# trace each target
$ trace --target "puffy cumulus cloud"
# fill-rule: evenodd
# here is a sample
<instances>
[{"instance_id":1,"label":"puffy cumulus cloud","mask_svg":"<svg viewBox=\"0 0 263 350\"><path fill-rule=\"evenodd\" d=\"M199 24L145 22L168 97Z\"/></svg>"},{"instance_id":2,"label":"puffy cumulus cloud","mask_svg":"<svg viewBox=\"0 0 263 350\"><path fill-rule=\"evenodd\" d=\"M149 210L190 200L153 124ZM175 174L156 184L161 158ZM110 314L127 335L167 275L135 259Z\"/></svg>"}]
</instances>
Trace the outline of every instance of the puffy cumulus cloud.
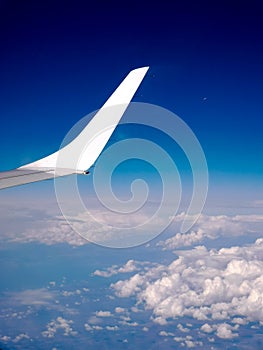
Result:
<instances>
[{"instance_id":1,"label":"puffy cumulus cloud","mask_svg":"<svg viewBox=\"0 0 263 350\"><path fill-rule=\"evenodd\" d=\"M125 265L119 268L115 265L111 267L110 267L104 271L102 270L97 270L92 274L96 276L106 277L110 277L117 274L122 273L126 273L133 272L139 270L140 270L141 266L147 264L144 262L138 262L133 260L129 260Z\"/></svg>"},{"instance_id":2,"label":"puffy cumulus cloud","mask_svg":"<svg viewBox=\"0 0 263 350\"><path fill-rule=\"evenodd\" d=\"M77 296L82 294L82 291L78 289L71 291L63 290L61 291L61 295L65 297L70 297L75 295ZM85 289L84 287L83 290Z\"/></svg>"},{"instance_id":3,"label":"puffy cumulus cloud","mask_svg":"<svg viewBox=\"0 0 263 350\"><path fill-rule=\"evenodd\" d=\"M46 329L46 330L42 332L42 336L48 338L53 338L57 332L58 330L62 331L63 335L66 336L75 336L79 333L78 332L73 330L72 325L74 323L72 320L68 320L60 316L53 320L47 324Z\"/></svg>"},{"instance_id":4,"label":"puffy cumulus cloud","mask_svg":"<svg viewBox=\"0 0 263 350\"><path fill-rule=\"evenodd\" d=\"M203 347L203 342L199 341L194 341L192 336L189 335L185 337L175 337L173 338L175 342L179 342L182 347L193 348L195 348L197 345L200 349L200 347Z\"/></svg>"},{"instance_id":5,"label":"puffy cumulus cloud","mask_svg":"<svg viewBox=\"0 0 263 350\"><path fill-rule=\"evenodd\" d=\"M238 336L238 333L237 333L233 331L237 331L239 327L239 324L237 324L234 325L234 326L224 322L223 323L217 324L213 324L211 325L207 323L203 324L200 328L201 331L205 333L209 334L213 332L216 332L216 334L219 338L226 339L232 339ZM238 323L234 321L238 319L236 318L231 320L231 323ZM239 318L239 320L244 320L240 318ZM240 324L244 324L243 322Z\"/></svg>"},{"instance_id":6,"label":"puffy cumulus cloud","mask_svg":"<svg viewBox=\"0 0 263 350\"><path fill-rule=\"evenodd\" d=\"M6 342L10 341L11 337L9 336L3 335L5 336L1 336L0 339L1 341Z\"/></svg>"},{"instance_id":7,"label":"puffy cumulus cloud","mask_svg":"<svg viewBox=\"0 0 263 350\"><path fill-rule=\"evenodd\" d=\"M238 317L236 317L232 319L232 323L241 325L245 325L246 324L246 320L242 318Z\"/></svg>"},{"instance_id":8,"label":"puffy cumulus cloud","mask_svg":"<svg viewBox=\"0 0 263 350\"><path fill-rule=\"evenodd\" d=\"M187 340L186 338L185 343L186 347L191 348L193 348L197 346L201 347L203 346L203 342L199 341Z\"/></svg>"},{"instance_id":9,"label":"puffy cumulus cloud","mask_svg":"<svg viewBox=\"0 0 263 350\"><path fill-rule=\"evenodd\" d=\"M85 323L84 326L85 330L88 331L92 331L93 329L94 328L87 323Z\"/></svg>"},{"instance_id":10,"label":"puffy cumulus cloud","mask_svg":"<svg viewBox=\"0 0 263 350\"><path fill-rule=\"evenodd\" d=\"M170 249L174 249L180 247L185 247L193 245L203 240L206 236L205 232L202 230L198 229L197 231L192 231L189 233L184 234L180 233L179 233L163 242L164 241L159 242L158 245L163 247L165 249L163 250Z\"/></svg>"},{"instance_id":11,"label":"puffy cumulus cloud","mask_svg":"<svg viewBox=\"0 0 263 350\"><path fill-rule=\"evenodd\" d=\"M126 326L135 327L139 326L139 323L137 322L128 322L125 320L123 321L119 321L119 323Z\"/></svg>"},{"instance_id":12,"label":"puffy cumulus cloud","mask_svg":"<svg viewBox=\"0 0 263 350\"><path fill-rule=\"evenodd\" d=\"M101 311L97 311L96 314L95 312L96 316L101 317L109 317L113 316L111 312L109 311L105 311L99 310Z\"/></svg>"},{"instance_id":13,"label":"puffy cumulus cloud","mask_svg":"<svg viewBox=\"0 0 263 350\"><path fill-rule=\"evenodd\" d=\"M168 337L171 336L175 336L174 333L171 332L161 331L159 333L160 336Z\"/></svg>"},{"instance_id":14,"label":"puffy cumulus cloud","mask_svg":"<svg viewBox=\"0 0 263 350\"><path fill-rule=\"evenodd\" d=\"M121 307L116 307L115 310L116 313L122 313L126 312L126 309Z\"/></svg>"},{"instance_id":15,"label":"puffy cumulus cloud","mask_svg":"<svg viewBox=\"0 0 263 350\"><path fill-rule=\"evenodd\" d=\"M215 239L221 236L238 236L253 232L257 232L260 228L259 224L263 224L263 215L234 215L236 216L218 215L216 216L201 214L197 222L189 233L182 234L178 233L174 236L164 241L159 242L158 245L163 247L164 250L169 249L175 249L181 247L185 247L194 245L200 242L206 238L211 239ZM180 223L184 217L183 213L174 217L174 221Z\"/></svg>"},{"instance_id":16,"label":"puffy cumulus cloud","mask_svg":"<svg viewBox=\"0 0 263 350\"><path fill-rule=\"evenodd\" d=\"M205 332L206 333L210 333L214 331L214 327L213 327L210 325L206 323L204 324L200 327L201 331Z\"/></svg>"},{"instance_id":17,"label":"puffy cumulus cloud","mask_svg":"<svg viewBox=\"0 0 263 350\"><path fill-rule=\"evenodd\" d=\"M121 280L116 283L113 285L117 295L120 297L128 297L135 294L135 293L140 291L141 290L141 286L145 284L144 277L139 274L135 274L135 275L130 278L130 279L122 281Z\"/></svg>"},{"instance_id":18,"label":"puffy cumulus cloud","mask_svg":"<svg viewBox=\"0 0 263 350\"><path fill-rule=\"evenodd\" d=\"M89 332L96 331L100 331L104 329L108 331L115 331L119 330L119 327L115 325L108 325L103 328L103 327L96 325L91 325L87 323L85 323L84 326L85 330Z\"/></svg>"},{"instance_id":19,"label":"puffy cumulus cloud","mask_svg":"<svg viewBox=\"0 0 263 350\"><path fill-rule=\"evenodd\" d=\"M237 329L236 328L231 326L231 325L224 323L223 323L219 325L218 324L216 334L219 338L226 339L231 339L237 337L238 335L237 333L233 333L233 329Z\"/></svg>"},{"instance_id":20,"label":"puffy cumulus cloud","mask_svg":"<svg viewBox=\"0 0 263 350\"><path fill-rule=\"evenodd\" d=\"M12 299L3 297L1 301L1 305L0 318L3 319L8 320L15 319L19 320L24 319L35 312L36 307L32 307L32 305L27 305L27 308L23 308L23 311L19 311L15 308L20 308L20 306L24 304L22 304L14 305L14 303Z\"/></svg>"},{"instance_id":21,"label":"puffy cumulus cloud","mask_svg":"<svg viewBox=\"0 0 263 350\"><path fill-rule=\"evenodd\" d=\"M15 343L22 341L20 340L26 339L30 339L30 338L26 333L22 333L18 335L13 339L14 344Z\"/></svg>"},{"instance_id":22,"label":"puffy cumulus cloud","mask_svg":"<svg viewBox=\"0 0 263 350\"><path fill-rule=\"evenodd\" d=\"M89 332L95 330L95 331L102 330L103 330L103 327L96 325L91 325L87 323L85 323L84 326L85 330Z\"/></svg>"},{"instance_id":23,"label":"puffy cumulus cloud","mask_svg":"<svg viewBox=\"0 0 263 350\"><path fill-rule=\"evenodd\" d=\"M181 324L179 323L177 326L178 329L182 332L186 333L190 331L190 329L185 327Z\"/></svg>"},{"instance_id":24,"label":"puffy cumulus cloud","mask_svg":"<svg viewBox=\"0 0 263 350\"><path fill-rule=\"evenodd\" d=\"M200 329L205 333L216 333L218 337L229 339L236 336L235 330L242 324L246 324L251 321L263 322L263 239L258 239L254 244L241 247L235 246L230 248L214 249L209 250L202 245L190 250L177 251L178 258L168 265L160 265L138 272L127 279L118 281L111 285L118 297L129 297L135 295L138 303L144 305L146 309L152 309L154 322L165 325L169 318L190 317L200 321L206 321ZM226 325L225 320L230 320L235 326ZM182 331L186 331L186 327L180 326Z\"/></svg>"}]
</instances>

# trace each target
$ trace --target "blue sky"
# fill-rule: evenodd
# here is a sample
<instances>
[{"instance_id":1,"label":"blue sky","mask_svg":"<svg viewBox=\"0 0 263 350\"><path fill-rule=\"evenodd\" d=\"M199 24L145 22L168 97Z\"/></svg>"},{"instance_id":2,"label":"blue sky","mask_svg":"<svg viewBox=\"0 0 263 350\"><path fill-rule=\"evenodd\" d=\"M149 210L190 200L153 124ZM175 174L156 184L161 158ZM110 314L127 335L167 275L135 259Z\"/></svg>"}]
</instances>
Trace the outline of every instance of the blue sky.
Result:
<instances>
[{"instance_id":1,"label":"blue sky","mask_svg":"<svg viewBox=\"0 0 263 350\"><path fill-rule=\"evenodd\" d=\"M122 9L115 4L102 3L98 6L81 1L29 2L22 4L18 1L2 1L1 6L0 109L2 128L0 144L2 151L1 170L11 168L56 150L68 130L84 115L100 107L119 83L132 68L149 65L150 71L133 101L154 103L169 109L185 120L198 137L204 149L211 172L256 178L262 176L262 144L261 140L262 120L262 105L261 100L263 75L262 60L263 50L261 37L263 30L261 21L262 5L261 1L243 2L181 2L133 6Z\"/></svg>"},{"instance_id":2,"label":"blue sky","mask_svg":"<svg viewBox=\"0 0 263 350\"><path fill-rule=\"evenodd\" d=\"M0 191L0 232L1 236L0 273L0 347L4 349L87 349L153 349L164 350L177 348L216 349L262 349L263 295L263 266L262 217L263 199L262 136L263 46L262 1L167 1L147 3L68 1L22 1L2 0L0 4L0 127L1 170L11 169L56 151L70 129L83 117L101 106L131 69L143 66L151 66L133 101L150 103L166 108L181 117L196 134L206 155L210 178L208 199L202 215L188 233L180 234L180 226L184 217L183 208L190 202L191 186L183 188L183 202L168 228L153 240L134 248L112 249L87 242L68 225L58 206L52 181L45 181ZM94 199L93 176L79 177L79 183L88 208L102 222L114 225L131 223L132 229L144 220L148 209L154 209L157 203L155 195L159 195L160 175L142 161L131 160L119 166L112 183L116 195L123 199L130 198L130 182L140 174L156 191L150 195L145 212L127 216L109 212ZM121 125L117 129L110 144L135 135L154 141L169 153L176 162L183 182L188 183L187 159L174 143L156 130ZM104 226L97 229L92 221L80 216L74 222L88 232L92 242L101 235L115 238L115 232Z\"/></svg>"}]
</instances>

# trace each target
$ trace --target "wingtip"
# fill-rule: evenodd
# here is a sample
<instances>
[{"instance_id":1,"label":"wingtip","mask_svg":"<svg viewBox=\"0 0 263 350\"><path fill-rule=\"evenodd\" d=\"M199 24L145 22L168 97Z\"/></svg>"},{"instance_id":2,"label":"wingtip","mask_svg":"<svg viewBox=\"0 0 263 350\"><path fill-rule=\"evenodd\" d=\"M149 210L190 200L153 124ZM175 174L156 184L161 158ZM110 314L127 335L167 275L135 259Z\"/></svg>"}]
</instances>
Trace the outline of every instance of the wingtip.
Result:
<instances>
[{"instance_id":1,"label":"wingtip","mask_svg":"<svg viewBox=\"0 0 263 350\"><path fill-rule=\"evenodd\" d=\"M127 77L129 76L130 77L134 77L132 78L139 79L141 81L142 81L147 73L147 72L149 68L149 66L143 66L145 67L141 67L131 70Z\"/></svg>"},{"instance_id":2,"label":"wingtip","mask_svg":"<svg viewBox=\"0 0 263 350\"><path fill-rule=\"evenodd\" d=\"M148 66L144 66L146 67L142 67L136 68L130 71L130 74L134 75L138 75L144 77L150 67Z\"/></svg>"},{"instance_id":3,"label":"wingtip","mask_svg":"<svg viewBox=\"0 0 263 350\"><path fill-rule=\"evenodd\" d=\"M140 72L146 74L146 73L150 67L148 66L143 66L145 67L141 67L133 69L131 72L136 72L136 73Z\"/></svg>"}]
</instances>

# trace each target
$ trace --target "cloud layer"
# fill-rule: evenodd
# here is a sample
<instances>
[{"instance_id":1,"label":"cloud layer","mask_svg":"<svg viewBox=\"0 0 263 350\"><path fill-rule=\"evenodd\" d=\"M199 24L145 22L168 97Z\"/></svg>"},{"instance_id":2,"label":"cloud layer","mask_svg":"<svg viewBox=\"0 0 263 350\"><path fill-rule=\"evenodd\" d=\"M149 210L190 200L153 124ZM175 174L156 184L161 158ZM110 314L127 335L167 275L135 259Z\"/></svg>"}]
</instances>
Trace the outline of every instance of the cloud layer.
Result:
<instances>
[{"instance_id":1,"label":"cloud layer","mask_svg":"<svg viewBox=\"0 0 263 350\"><path fill-rule=\"evenodd\" d=\"M118 297L126 297L135 296L138 303L143 305L147 309L152 309L154 322L164 325L172 318L190 317L203 323L200 331L207 333L216 333L218 337L227 339L237 336L236 331L241 324L246 324L253 321L263 322L263 239L258 239L255 243L249 246L225 248L219 250L213 249L209 250L202 245L190 250L177 251L178 257L168 266L160 264L147 270L142 270L125 280L121 280L111 285ZM225 322L233 323L231 325Z\"/></svg>"},{"instance_id":2,"label":"cloud layer","mask_svg":"<svg viewBox=\"0 0 263 350\"><path fill-rule=\"evenodd\" d=\"M1 211L0 218L2 224L1 229L2 242L13 243L22 243L37 242L47 245L52 245L60 243L66 243L73 246L79 246L90 243L75 232L72 228L61 214L58 208L54 208L54 203L47 205L47 209L32 208L32 204L27 207L17 204L16 208L9 206L4 206ZM164 250L168 250L200 244L205 239L215 239L222 236L227 237L237 237L246 234L257 234L263 221L263 215L208 215L202 214L197 222L189 233L183 234L178 232L172 237L158 243ZM81 233L89 233L84 235L93 242L115 242L118 247L118 238L121 242L131 238L129 233L122 229L117 233L111 226L125 226L129 220L129 226L136 227L144 222L148 219L147 215L135 215L128 219L126 215L121 214L109 215L107 213L97 209L93 209L92 213L97 220L92 219L88 213L71 218L74 223L74 228ZM185 213L181 213L172 218L174 225L174 231L180 225L185 216ZM145 236L145 241L154 237L147 233ZM136 239L136 234L143 234L134 230L132 234ZM14 212L16 220L14 224ZM165 218L159 218L160 222Z\"/></svg>"},{"instance_id":3,"label":"cloud layer","mask_svg":"<svg viewBox=\"0 0 263 350\"><path fill-rule=\"evenodd\" d=\"M233 216L225 215L208 215L202 214L190 232L185 234L177 233L172 237L164 241L159 242L158 245L163 247L164 250L174 249L182 247L187 247L199 244L203 240L207 238L210 239L215 239L222 236L227 237L234 237L241 236L245 234L257 233L261 228L260 226L263 222L263 215L237 215ZM174 222L181 223L185 213L181 213L174 218Z\"/></svg>"}]
</instances>

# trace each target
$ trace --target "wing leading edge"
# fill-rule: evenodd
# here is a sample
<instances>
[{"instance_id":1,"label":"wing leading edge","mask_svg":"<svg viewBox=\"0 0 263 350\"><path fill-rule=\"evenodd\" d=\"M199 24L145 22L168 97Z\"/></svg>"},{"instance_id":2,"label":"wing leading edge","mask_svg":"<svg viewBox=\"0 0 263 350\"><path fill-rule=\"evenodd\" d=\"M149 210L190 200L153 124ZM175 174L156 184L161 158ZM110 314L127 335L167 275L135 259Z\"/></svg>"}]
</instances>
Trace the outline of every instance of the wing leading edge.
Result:
<instances>
[{"instance_id":1,"label":"wing leading edge","mask_svg":"<svg viewBox=\"0 0 263 350\"><path fill-rule=\"evenodd\" d=\"M149 68L148 66L131 71L122 82L88 124L73 141L58 151L44 158L10 171L0 172L0 189L16 186L28 183L35 182L76 173L83 173L92 166L102 151L120 120Z\"/></svg>"}]
</instances>

